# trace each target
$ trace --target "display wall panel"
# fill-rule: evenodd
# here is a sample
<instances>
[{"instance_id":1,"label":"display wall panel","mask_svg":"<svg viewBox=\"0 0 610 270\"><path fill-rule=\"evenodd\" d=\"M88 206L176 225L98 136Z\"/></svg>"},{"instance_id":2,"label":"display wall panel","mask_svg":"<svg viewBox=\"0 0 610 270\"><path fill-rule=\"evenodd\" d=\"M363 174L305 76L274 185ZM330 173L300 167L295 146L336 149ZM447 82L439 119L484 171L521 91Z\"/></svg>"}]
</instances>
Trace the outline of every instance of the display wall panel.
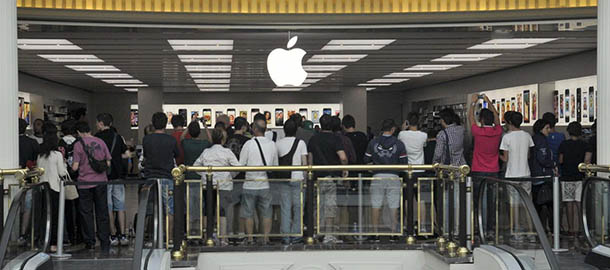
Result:
<instances>
[{"instance_id":1,"label":"display wall panel","mask_svg":"<svg viewBox=\"0 0 610 270\"><path fill-rule=\"evenodd\" d=\"M286 120L293 114L298 113L305 117L306 120L310 120L315 124L319 124L319 118L324 114L337 115L342 118L342 105L337 103L331 103L327 104L221 104L217 105L207 104L163 104L163 110L168 116L168 124L167 128L171 130L171 117L176 114L184 115L187 121L186 126L196 119L201 120L200 125L203 129L203 123L206 123L208 127L212 127L216 124L216 120L219 115L224 114L228 115L231 122L237 117L241 116L245 118L251 123L255 114L260 113L265 115L267 120L268 128L281 128ZM130 109L131 129L137 129L139 124L144 124L148 122L138 120L138 104L132 104Z\"/></svg>"},{"instance_id":2,"label":"display wall panel","mask_svg":"<svg viewBox=\"0 0 610 270\"><path fill-rule=\"evenodd\" d=\"M558 125L567 125L571 122L576 121L584 125L591 125L597 117L597 76L590 76L586 77L583 77L565 80L555 81L555 91L553 95L553 105L557 104L558 118Z\"/></svg>"},{"instance_id":3,"label":"display wall panel","mask_svg":"<svg viewBox=\"0 0 610 270\"><path fill-rule=\"evenodd\" d=\"M483 107L487 108L494 105L500 114L500 119L504 124L504 113L508 111L516 111L523 114L523 126L532 126L536 120L542 117L541 116L539 110L539 103L538 84L533 84L529 85L519 86L514 87L499 89L484 91L482 93L486 94L492 102L492 104L483 104Z\"/></svg>"}]
</instances>

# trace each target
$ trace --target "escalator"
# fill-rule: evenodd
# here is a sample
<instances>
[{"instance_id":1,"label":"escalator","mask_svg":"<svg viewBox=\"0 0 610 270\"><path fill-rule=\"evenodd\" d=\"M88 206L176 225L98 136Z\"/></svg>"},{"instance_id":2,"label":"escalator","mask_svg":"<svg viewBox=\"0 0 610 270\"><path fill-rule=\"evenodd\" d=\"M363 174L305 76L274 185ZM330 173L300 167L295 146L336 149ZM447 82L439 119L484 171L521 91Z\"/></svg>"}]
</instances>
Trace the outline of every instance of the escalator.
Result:
<instances>
[{"instance_id":1,"label":"escalator","mask_svg":"<svg viewBox=\"0 0 610 270\"><path fill-rule=\"evenodd\" d=\"M496 261L504 263L507 269L549 269L553 270L560 269L558 261L553 251L543 225L529 195L519 183L488 177L477 179L480 183L478 194L474 194L477 198L475 207L477 220L475 222L478 234L477 241L479 251L490 256L497 256ZM475 251L475 263L477 256Z\"/></svg>"},{"instance_id":2,"label":"escalator","mask_svg":"<svg viewBox=\"0 0 610 270\"><path fill-rule=\"evenodd\" d=\"M586 263L602 269L610 269L610 179L598 177L589 177L583 182L582 205L582 217L583 227L588 243L592 247L585 259Z\"/></svg>"},{"instance_id":3,"label":"escalator","mask_svg":"<svg viewBox=\"0 0 610 270\"><path fill-rule=\"evenodd\" d=\"M133 252L128 258L90 253L79 254L71 257L58 256L50 253L51 231L51 203L49 183L42 183L29 185L19 190L14 197L10 207L0 242L0 269L6 270L53 269L82 269L93 263L97 269L136 269L164 270L170 269L171 261L169 252L163 248L163 218L164 214L160 205L160 195L157 181L139 181L130 183L140 185L138 198L136 227L135 232L135 242L133 246Z\"/></svg>"}]
</instances>

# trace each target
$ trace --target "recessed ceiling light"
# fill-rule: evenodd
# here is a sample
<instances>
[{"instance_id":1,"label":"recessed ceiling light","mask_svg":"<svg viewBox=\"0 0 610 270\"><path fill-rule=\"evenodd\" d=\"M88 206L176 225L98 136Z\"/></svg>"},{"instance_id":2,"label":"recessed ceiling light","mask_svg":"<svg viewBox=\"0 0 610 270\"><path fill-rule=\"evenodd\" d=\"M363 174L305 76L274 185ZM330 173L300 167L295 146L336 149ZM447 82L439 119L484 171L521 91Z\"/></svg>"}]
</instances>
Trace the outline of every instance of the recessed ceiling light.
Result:
<instances>
[{"instance_id":1,"label":"recessed ceiling light","mask_svg":"<svg viewBox=\"0 0 610 270\"><path fill-rule=\"evenodd\" d=\"M368 87L367 86L366 91L371 91L377 89L374 87Z\"/></svg>"},{"instance_id":2,"label":"recessed ceiling light","mask_svg":"<svg viewBox=\"0 0 610 270\"><path fill-rule=\"evenodd\" d=\"M193 78L229 78L231 77L231 73L190 73L190 76Z\"/></svg>"},{"instance_id":3,"label":"recessed ceiling light","mask_svg":"<svg viewBox=\"0 0 610 270\"><path fill-rule=\"evenodd\" d=\"M329 76L333 73L308 73L307 78L324 78Z\"/></svg>"},{"instance_id":4,"label":"recessed ceiling light","mask_svg":"<svg viewBox=\"0 0 610 270\"><path fill-rule=\"evenodd\" d=\"M336 63L343 62L355 62L367 56L367 54L333 54L331 55L314 55L310 58L309 58L307 62L319 62L321 63L326 62L331 63L338 62Z\"/></svg>"},{"instance_id":5,"label":"recessed ceiling light","mask_svg":"<svg viewBox=\"0 0 610 270\"><path fill-rule=\"evenodd\" d=\"M231 66L229 65L185 65L186 70L190 72L207 71L231 71Z\"/></svg>"},{"instance_id":6,"label":"recessed ceiling light","mask_svg":"<svg viewBox=\"0 0 610 270\"><path fill-rule=\"evenodd\" d=\"M431 61L435 62L439 61L448 62L472 62L485 60L487 59L496 57L501 55L503 54L449 54L439 58L431 60Z\"/></svg>"},{"instance_id":7,"label":"recessed ceiling light","mask_svg":"<svg viewBox=\"0 0 610 270\"><path fill-rule=\"evenodd\" d=\"M327 43L321 50L378 50L382 48L395 41L395 39L381 39L377 40L369 39L348 39L344 40L332 40Z\"/></svg>"},{"instance_id":8,"label":"recessed ceiling light","mask_svg":"<svg viewBox=\"0 0 610 270\"><path fill-rule=\"evenodd\" d=\"M132 76L128 74L124 73L86 73L88 76L99 79L120 78L132 78Z\"/></svg>"},{"instance_id":9,"label":"recessed ceiling light","mask_svg":"<svg viewBox=\"0 0 610 270\"><path fill-rule=\"evenodd\" d=\"M515 38L513 39L493 39L477 45L467 48L470 49L523 49L533 47L537 45L550 42L559 39L557 38Z\"/></svg>"},{"instance_id":10,"label":"recessed ceiling light","mask_svg":"<svg viewBox=\"0 0 610 270\"><path fill-rule=\"evenodd\" d=\"M232 61L232 55L178 55L179 59L183 62L186 63L231 63Z\"/></svg>"},{"instance_id":11,"label":"recessed ceiling light","mask_svg":"<svg viewBox=\"0 0 610 270\"><path fill-rule=\"evenodd\" d=\"M208 84L212 83L221 84L226 84L230 83L230 79L195 79L194 82L198 84Z\"/></svg>"},{"instance_id":12,"label":"recessed ceiling light","mask_svg":"<svg viewBox=\"0 0 610 270\"><path fill-rule=\"evenodd\" d=\"M307 79L303 82L305 83L312 84L317 82L321 80L319 79Z\"/></svg>"},{"instance_id":13,"label":"recessed ceiling light","mask_svg":"<svg viewBox=\"0 0 610 270\"><path fill-rule=\"evenodd\" d=\"M392 84L388 83L362 83L358 84L358 86L389 86Z\"/></svg>"},{"instance_id":14,"label":"recessed ceiling light","mask_svg":"<svg viewBox=\"0 0 610 270\"><path fill-rule=\"evenodd\" d=\"M199 90L203 92L226 92L230 90L229 88L200 88Z\"/></svg>"},{"instance_id":15,"label":"recessed ceiling light","mask_svg":"<svg viewBox=\"0 0 610 270\"><path fill-rule=\"evenodd\" d=\"M461 64L454 64L452 65L416 65L412 67L404 69L406 71L439 71L446 70L462 66Z\"/></svg>"},{"instance_id":16,"label":"recessed ceiling light","mask_svg":"<svg viewBox=\"0 0 610 270\"><path fill-rule=\"evenodd\" d=\"M395 72L384 76L384 77L389 78L414 78L421 77L432 74L431 72Z\"/></svg>"},{"instance_id":17,"label":"recessed ceiling light","mask_svg":"<svg viewBox=\"0 0 610 270\"><path fill-rule=\"evenodd\" d=\"M19 49L26 50L83 50L80 47L65 39L18 39L17 45Z\"/></svg>"},{"instance_id":18,"label":"recessed ceiling light","mask_svg":"<svg viewBox=\"0 0 610 270\"><path fill-rule=\"evenodd\" d=\"M108 83L109 84L139 84L143 83L139 80L137 79L105 79L101 81Z\"/></svg>"},{"instance_id":19,"label":"recessed ceiling light","mask_svg":"<svg viewBox=\"0 0 610 270\"><path fill-rule=\"evenodd\" d=\"M137 92L138 90L138 88L124 88L125 91L132 92Z\"/></svg>"},{"instance_id":20,"label":"recessed ceiling light","mask_svg":"<svg viewBox=\"0 0 610 270\"><path fill-rule=\"evenodd\" d=\"M127 87L148 87L148 85L146 84L116 84L115 87L124 87L122 88Z\"/></svg>"},{"instance_id":21,"label":"recessed ceiling light","mask_svg":"<svg viewBox=\"0 0 610 270\"><path fill-rule=\"evenodd\" d=\"M400 83L410 80L408 79L399 78L395 79L388 78L385 78L381 79L376 79L370 80L366 83Z\"/></svg>"},{"instance_id":22,"label":"recessed ceiling light","mask_svg":"<svg viewBox=\"0 0 610 270\"><path fill-rule=\"evenodd\" d=\"M72 69L76 71L120 71L119 69L111 65L66 65L66 67Z\"/></svg>"},{"instance_id":23,"label":"recessed ceiling light","mask_svg":"<svg viewBox=\"0 0 610 270\"><path fill-rule=\"evenodd\" d=\"M194 50L233 50L233 40L167 40L173 49L177 51Z\"/></svg>"},{"instance_id":24,"label":"recessed ceiling light","mask_svg":"<svg viewBox=\"0 0 610 270\"><path fill-rule=\"evenodd\" d=\"M198 84L196 85L200 88L229 88L230 86L230 84Z\"/></svg>"},{"instance_id":25,"label":"recessed ceiling light","mask_svg":"<svg viewBox=\"0 0 610 270\"><path fill-rule=\"evenodd\" d=\"M338 71L346 67L346 65L304 65L303 68L306 71L313 71L311 72L320 71Z\"/></svg>"},{"instance_id":26,"label":"recessed ceiling light","mask_svg":"<svg viewBox=\"0 0 610 270\"><path fill-rule=\"evenodd\" d=\"M291 86L279 87L275 87L279 89L282 88L305 88L310 86L310 84L302 84L298 86Z\"/></svg>"},{"instance_id":27,"label":"recessed ceiling light","mask_svg":"<svg viewBox=\"0 0 610 270\"><path fill-rule=\"evenodd\" d=\"M272 91L279 92L291 92L300 91L303 89L301 88L293 88L285 87L282 87L278 88L273 88Z\"/></svg>"},{"instance_id":28,"label":"recessed ceiling light","mask_svg":"<svg viewBox=\"0 0 610 270\"><path fill-rule=\"evenodd\" d=\"M89 54L90 55L72 55L46 54L39 54L38 56L46 59L53 62L84 62L82 63L89 62L104 62L103 60L98 58L97 56Z\"/></svg>"}]
</instances>

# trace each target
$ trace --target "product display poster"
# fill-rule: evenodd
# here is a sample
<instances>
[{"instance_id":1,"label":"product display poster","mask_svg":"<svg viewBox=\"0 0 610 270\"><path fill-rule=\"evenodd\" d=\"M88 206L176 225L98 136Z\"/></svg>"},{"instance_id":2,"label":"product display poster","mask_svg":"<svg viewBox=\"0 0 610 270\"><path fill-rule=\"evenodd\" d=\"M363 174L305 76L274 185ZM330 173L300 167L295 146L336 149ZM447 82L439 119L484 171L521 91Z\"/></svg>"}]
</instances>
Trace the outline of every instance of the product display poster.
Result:
<instances>
[{"instance_id":1,"label":"product display poster","mask_svg":"<svg viewBox=\"0 0 610 270\"><path fill-rule=\"evenodd\" d=\"M589 119L588 114L588 92L583 92L582 95L582 106L583 104L582 113L582 118L585 119Z\"/></svg>"},{"instance_id":2,"label":"product display poster","mask_svg":"<svg viewBox=\"0 0 610 270\"><path fill-rule=\"evenodd\" d=\"M531 119L534 120L538 119L538 103L537 92L532 92L531 107Z\"/></svg>"},{"instance_id":3,"label":"product display poster","mask_svg":"<svg viewBox=\"0 0 610 270\"><path fill-rule=\"evenodd\" d=\"M187 109L179 109L178 112L179 116L180 114L184 120L184 125L182 126L186 126L187 118L188 120L187 115Z\"/></svg>"},{"instance_id":4,"label":"product display poster","mask_svg":"<svg viewBox=\"0 0 610 270\"><path fill-rule=\"evenodd\" d=\"M247 116L247 111L241 111L240 110L239 117L245 118L246 120L248 119Z\"/></svg>"},{"instance_id":5,"label":"product display poster","mask_svg":"<svg viewBox=\"0 0 610 270\"><path fill-rule=\"evenodd\" d=\"M171 127L171 123L174 113L170 111L166 112L166 114L168 119L168 123L167 126L170 127Z\"/></svg>"},{"instance_id":6,"label":"product display poster","mask_svg":"<svg viewBox=\"0 0 610 270\"><path fill-rule=\"evenodd\" d=\"M517 111L521 113L523 113L523 106L522 97L522 93L518 93L517 96Z\"/></svg>"},{"instance_id":7,"label":"product display poster","mask_svg":"<svg viewBox=\"0 0 610 270\"><path fill-rule=\"evenodd\" d=\"M575 98L575 94L572 93L570 96L570 105L571 119L576 119L576 107L575 109L576 103Z\"/></svg>"},{"instance_id":8,"label":"product display poster","mask_svg":"<svg viewBox=\"0 0 610 270\"><path fill-rule=\"evenodd\" d=\"M563 93L559 95L558 103L559 109L559 119L563 119L564 117L564 95Z\"/></svg>"},{"instance_id":9,"label":"product display poster","mask_svg":"<svg viewBox=\"0 0 610 270\"><path fill-rule=\"evenodd\" d=\"M270 111L264 111L265 118L268 126L269 125L271 124L272 115Z\"/></svg>"},{"instance_id":10,"label":"product display poster","mask_svg":"<svg viewBox=\"0 0 610 270\"><path fill-rule=\"evenodd\" d=\"M323 114L330 115L332 115L332 110L329 108L324 108L323 110Z\"/></svg>"},{"instance_id":11,"label":"product display poster","mask_svg":"<svg viewBox=\"0 0 610 270\"><path fill-rule=\"evenodd\" d=\"M26 123L30 124L31 118L30 120L31 116L30 103L28 102L24 102L23 109L24 113L24 117L23 118L26 122Z\"/></svg>"},{"instance_id":12,"label":"product display poster","mask_svg":"<svg viewBox=\"0 0 610 270\"><path fill-rule=\"evenodd\" d=\"M579 123L582 121L582 90L581 88L577 88L576 101L576 118Z\"/></svg>"},{"instance_id":13,"label":"product display poster","mask_svg":"<svg viewBox=\"0 0 610 270\"><path fill-rule=\"evenodd\" d=\"M569 89L566 89L565 92L565 96L564 105L565 109L564 114L565 114L565 118L564 118L566 123L569 123L570 121L570 104Z\"/></svg>"},{"instance_id":14,"label":"product display poster","mask_svg":"<svg viewBox=\"0 0 610 270\"><path fill-rule=\"evenodd\" d=\"M526 123L530 123L530 104L531 100L530 99L530 90L525 90L523 91L524 107L523 115L524 117L524 122Z\"/></svg>"},{"instance_id":15,"label":"product display poster","mask_svg":"<svg viewBox=\"0 0 610 270\"><path fill-rule=\"evenodd\" d=\"M558 98L559 93L556 89L553 93L553 106L554 114L557 118L559 115L559 108L558 103L559 105Z\"/></svg>"},{"instance_id":16,"label":"product display poster","mask_svg":"<svg viewBox=\"0 0 610 270\"><path fill-rule=\"evenodd\" d=\"M319 123L320 114L319 110L312 110L312 115L311 119L313 123Z\"/></svg>"},{"instance_id":17,"label":"product display poster","mask_svg":"<svg viewBox=\"0 0 610 270\"><path fill-rule=\"evenodd\" d=\"M589 87L589 122L592 123L593 123L595 119L594 98L594 87Z\"/></svg>"},{"instance_id":18,"label":"product display poster","mask_svg":"<svg viewBox=\"0 0 610 270\"><path fill-rule=\"evenodd\" d=\"M198 120L200 116L199 117L199 112L197 111L192 111L191 114L191 119L190 117L191 121L190 119L191 122L196 121Z\"/></svg>"},{"instance_id":19,"label":"product display poster","mask_svg":"<svg viewBox=\"0 0 610 270\"><path fill-rule=\"evenodd\" d=\"M501 119L504 124L505 121L504 116L506 112L505 107L506 109L505 105L505 101L506 103L505 99L501 99L500 106L500 111Z\"/></svg>"},{"instance_id":20,"label":"product display poster","mask_svg":"<svg viewBox=\"0 0 610 270\"><path fill-rule=\"evenodd\" d=\"M253 122L254 121L254 117L260 112L260 109L256 108L252 108L251 111L250 116L251 114L251 118L250 122Z\"/></svg>"},{"instance_id":21,"label":"product display poster","mask_svg":"<svg viewBox=\"0 0 610 270\"><path fill-rule=\"evenodd\" d=\"M277 108L276 110L275 108L275 126L283 126L284 122L284 110L282 109Z\"/></svg>"},{"instance_id":22,"label":"product display poster","mask_svg":"<svg viewBox=\"0 0 610 270\"><path fill-rule=\"evenodd\" d=\"M231 108L232 109L227 109L227 114L229 118L230 122L230 125L233 125L236 115L236 110Z\"/></svg>"},{"instance_id":23,"label":"product display poster","mask_svg":"<svg viewBox=\"0 0 610 270\"><path fill-rule=\"evenodd\" d=\"M289 118L296 113L294 110L289 110L287 113L287 119L291 119Z\"/></svg>"},{"instance_id":24,"label":"product display poster","mask_svg":"<svg viewBox=\"0 0 610 270\"><path fill-rule=\"evenodd\" d=\"M130 114L130 123L131 127L138 127L138 110L136 109L131 109Z\"/></svg>"},{"instance_id":25,"label":"product display poster","mask_svg":"<svg viewBox=\"0 0 610 270\"><path fill-rule=\"evenodd\" d=\"M308 109L306 108L300 108L299 110L299 114L302 116L303 120L307 120L308 116Z\"/></svg>"},{"instance_id":26,"label":"product display poster","mask_svg":"<svg viewBox=\"0 0 610 270\"><path fill-rule=\"evenodd\" d=\"M215 118L217 118L223 114L223 111L215 111Z\"/></svg>"},{"instance_id":27,"label":"product display poster","mask_svg":"<svg viewBox=\"0 0 610 270\"><path fill-rule=\"evenodd\" d=\"M212 122L212 120L211 109L203 109L202 112L203 123L208 127L210 127Z\"/></svg>"},{"instance_id":28,"label":"product display poster","mask_svg":"<svg viewBox=\"0 0 610 270\"><path fill-rule=\"evenodd\" d=\"M479 94L483 94L489 97L493 104L495 99L495 106L500 115L500 120L505 123L504 114L509 111L512 111L521 113L523 117L523 126L532 126L538 117L537 107L538 101L538 84L531 84L529 85L524 85L507 88L490 90L476 93Z\"/></svg>"},{"instance_id":29,"label":"product display poster","mask_svg":"<svg viewBox=\"0 0 610 270\"><path fill-rule=\"evenodd\" d=\"M517 98L513 97L511 99L511 111L517 111L516 106L516 99Z\"/></svg>"}]
</instances>

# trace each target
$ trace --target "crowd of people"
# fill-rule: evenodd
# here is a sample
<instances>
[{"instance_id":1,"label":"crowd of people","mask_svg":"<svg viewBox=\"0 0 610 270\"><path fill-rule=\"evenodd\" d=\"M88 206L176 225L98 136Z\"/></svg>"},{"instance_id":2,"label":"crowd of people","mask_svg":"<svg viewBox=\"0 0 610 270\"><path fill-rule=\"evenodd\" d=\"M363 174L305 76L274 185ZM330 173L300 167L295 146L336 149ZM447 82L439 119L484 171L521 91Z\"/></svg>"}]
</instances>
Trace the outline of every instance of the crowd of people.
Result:
<instances>
[{"instance_id":1,"label":"crowd of people","mask_svg":"<svg viewBox=\"0 0 610 270\"><path fill-rule=\"evenodd\" d=\"M352 164L424 164L471 165L474 184L474 195L478 192L482 179L486 177L503 178L521 186L529 193L545 225L551 228L552 197L547 196L551 177L561 175L567 222L566 231L573 236L579 231L577 219L583 175L576 167L582 162L595 162L595 137L588 142L583 139L583 127L577 122L569 123L566 135L555 130L556 118L552 113L547 113L534 123L532 135L520 128L524 118L520 112L508 111L501 117L494 107L477 109L481 100L491 103L485 95L473 95L468 115L468 129L454 110L446 109L439 111L441 130L420 131L420 114L411 112L402 124L388 118L381 123L381 133L374 136L356 130L356 121L351 115L339 116L324 115L319 118L319 131L298 114L292 115L283 125L284 137L267 128L267 120L263 114L255 115L251 124L244 117L236 117L232 123L226 115L219 116L215 126L210 129L194 120L186 127L186 119L179 115L172 116L173 134L167 132L168 118L164 112L154 113L142 142L142 153L139 158L140 178L158 180L162 185L163 203L169 217L169 227L172 231L174 209L172 193L175 186L171 172L177 165L203 166L343 165ZM20 119L20 166L25 167L41 166L47 170L41 181L48 181L52 190L53 226L57 223L57 204L60 181L70 178L78 182L111 182L125 178L127 170L124 160L135 155L114 127L112 114L102 113L96 117L96 134L85 120L72 119L62 123L60 132L53 124L38 120L34 121L32 136L25 135L27 123ZM254 243L253 233L263 235L260 241L267 242L272 228L273 196L268 178L289 179L279 184L280 234L299 234L301 229L302 181L308 176L302 171L282 172L248 171L244 173L213 172L214 198L219 198L219 235L246 233L245 244ZM96 232L103 252L112 246L129 245L129 240L126 235L125 186L121 184L97 185L78 184L78 199L67 203L67 225L68 239L74 243L83 242L89 250L96 246ZM399 171L378 171L372 176L384 180L373 181L368 185L371 227L374 233L384 226L392 231L400 230L401 183ZM318 181L321 230L325 231L324 244L340 241L334 234L339 216L337 195L348 195L355 190L353 184L334 181ZM197 192L189 192L189 209L205 209L206 200ZM315 173L316 178L342 178L355 175L359 172L329 171ZM472 158L467 158L464 143L469 128L473 144ZM281 242L288 244L302 242L300 237L284 237ZM206 174L187 173L186 179L206 179ZM389 211L389 224L383 224L382 210L385 206ZM191 190L201 189L200 183L189 183ZM348 213L350 224L358 214ZM199 224L199 216L194 215L192 221ZM228 245L225 237L217 244ZM425 173L417 170L416 177ZM24 226L22 240L26 238Z\"/></svg>"}]
</instances>

